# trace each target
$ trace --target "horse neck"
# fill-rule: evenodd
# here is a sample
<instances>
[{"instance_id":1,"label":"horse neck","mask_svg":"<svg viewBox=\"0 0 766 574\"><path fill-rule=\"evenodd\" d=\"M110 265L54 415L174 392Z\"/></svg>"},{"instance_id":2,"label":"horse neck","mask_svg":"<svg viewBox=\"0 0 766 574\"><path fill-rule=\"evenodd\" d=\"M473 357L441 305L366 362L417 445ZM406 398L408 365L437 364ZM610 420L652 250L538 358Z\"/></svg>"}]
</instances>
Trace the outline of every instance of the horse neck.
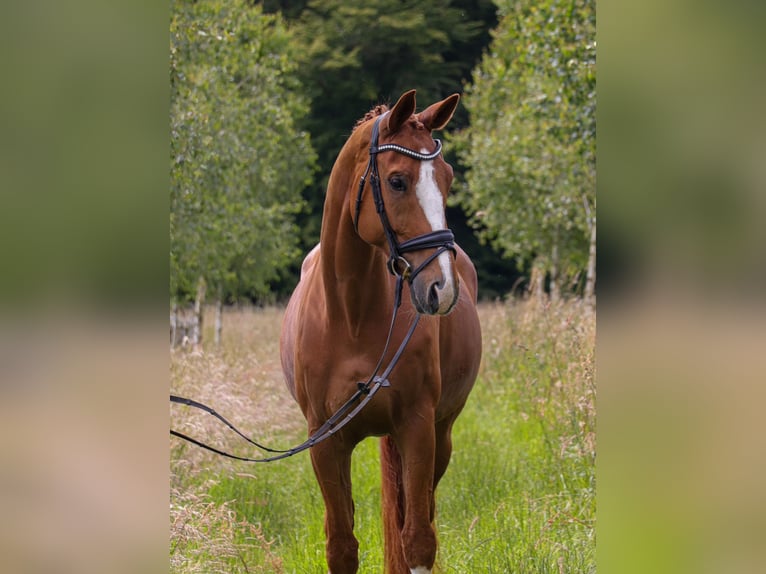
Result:
<instances>
[{"instance_id":1,"label":"horse neck","mask_svg":"<svg viewBox=\"0 0 766 574\"><path fill-rule=\"evenodd\" d=\"M390 315L393 304L393 290L386 265L387 257L382 251L368 244L359 237L354 228L350 208L349 193L356 193L354 187L360 176L352 167L356 164L344 146L331 175L324 207L320 245L322 275L328 312L334 316L343 316L350 332L356 336L368 322L379 322L382 315ZM344 169L343 165L351 165L352 169Z\"/></svg>"}]
</instances>

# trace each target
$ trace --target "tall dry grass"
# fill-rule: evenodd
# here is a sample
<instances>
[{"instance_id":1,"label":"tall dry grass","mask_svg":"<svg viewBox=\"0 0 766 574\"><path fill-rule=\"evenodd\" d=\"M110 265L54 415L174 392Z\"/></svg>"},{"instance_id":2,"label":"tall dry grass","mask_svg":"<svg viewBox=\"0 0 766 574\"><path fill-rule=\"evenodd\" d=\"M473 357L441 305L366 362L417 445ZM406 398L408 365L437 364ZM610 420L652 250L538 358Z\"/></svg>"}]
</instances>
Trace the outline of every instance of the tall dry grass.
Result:
<instances>
[{"instance_id":1,"label":"tall dry grass","mask_svg":"<svg viewBox=\"0 0 766 574\"><path fill-rule=\"evenodd\" d=\"M212 309L205 312L202 347L197 348L175 348L171 350L170 371L170 389L174 394L196 400L212 407L247 435L268 446L283 446L291 440L296 441L304 427L302 414L284 386L278 348L282 309L239 308L226 310L220 347L212 344ZM171 437L170 498L170 566L173 573L220 572L282 572L281 560L271 549L273 541L266 538L261 528L238 516L229 501L214 501L208 492L220 482L218 477L237 476L246 481L250 475L242 472L242 464ZM257 454L244 448L243 441L216 419L203 411L171 403L170 422L171 428L228 452L249 456ZM257 561L253 559L253 548L259 549Z\"/></svg>"},{"instance_id":2,"label":"tall dry grass","mask_svg":"<svg viewBox=\"0 0 766 574\"><path fill-rule=\"evenodd\" d=\"M279 442L284 445L285 437L297 436L304 427L301 412L284 385L279 356L279 338L282 310L277 308L255 309L249 307L226 310L221 345L216 347L212 342L212 312L206 312L203 333L203 346L199 348L176 348L171 350L170 385L174 394L190 398L211 406L246 434L267 445ZM171 405L170 421L172 428L230 452L242 452L242 441L219 421L203 411L178 405ZM227 470L241 469L240 465L217 455L171 438L172 459L185 468L185 472L194 472L201 468Z\"/></svg>"},{"instance_id":3,"label":"tall dry grass","mask_svg":"<svg viewBox=\"0 0 766 574\"><path fill-rule=\"evenodd\" d=\"M595 315L578 300L556 303L529 301L482 305L479 310L484 336L484 357L477 384L453 432L454 449L452 463L438 493L439 519L442 544L442 562L448 572L595 572L595 385L594 381Z\"/></svg>"}]
</instances>

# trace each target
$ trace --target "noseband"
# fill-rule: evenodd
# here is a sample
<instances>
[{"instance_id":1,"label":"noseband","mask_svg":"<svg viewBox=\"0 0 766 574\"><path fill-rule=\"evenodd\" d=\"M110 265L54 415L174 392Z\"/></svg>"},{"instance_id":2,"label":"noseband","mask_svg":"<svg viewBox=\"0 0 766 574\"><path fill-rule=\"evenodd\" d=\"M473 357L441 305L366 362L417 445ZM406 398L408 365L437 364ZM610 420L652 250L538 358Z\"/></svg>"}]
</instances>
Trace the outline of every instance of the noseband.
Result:
<instances>
[{"instance_id":1,"label":"noseband","mask_svg":"<svg viewBox=\"0 0 766 574\"><path fill-rule=\"evenodd\" d=\"M388 151L393 151L421 161L432 161L441 154L442 145L440 140L435 139L436 149L428 155L396 144L378 145L380 121L390 112L386 112L376 119L373 127L369 152L370 157L366 170L361 178L355 208L354 227L358 234L358 223L366 180L369 175L375 206L389 245L389 254L388 269L394 275L402 278L411 283L415 276L442 253L448 250L456 255L453 232L448 229L436 230L399 243L387 217L381 189L376 154ZM433 248L437 249L414 270L404 256L405 253Z\"/></svg>"}]
</instances>

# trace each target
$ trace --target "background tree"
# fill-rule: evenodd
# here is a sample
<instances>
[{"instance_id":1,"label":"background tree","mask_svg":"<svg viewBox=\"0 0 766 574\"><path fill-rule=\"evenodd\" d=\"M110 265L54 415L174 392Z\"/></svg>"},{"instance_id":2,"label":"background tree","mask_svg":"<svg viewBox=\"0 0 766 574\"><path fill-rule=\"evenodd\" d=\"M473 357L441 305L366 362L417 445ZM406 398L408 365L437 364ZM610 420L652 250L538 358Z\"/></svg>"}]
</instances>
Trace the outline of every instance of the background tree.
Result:
<instances>
[{"instance_id":1,"label":"background tree","mask_svg":"<svg viewBox=\"0 0 766 574\"><path fill-rule=\"evenodd\" d=\"M261 9L242 0L175 0L171 6L171 41L170 64L171 98L171 197L170 229L171 299L182 302L196 295L198 308L208 285L220 305L224 297L265 296L269 291L269 282L279 277L280 271L299 256L295 215L302 207L301 190L309 183L315 158L307 133L296 128L296 121L306 114L309 106L293 73L295 69L295 46L280 16L264 14Z\"/></svg>"},{"instance_id":2,"label":"background tree","mask_svg":"<svg viewBox=\"0 0 766 574\"><path fill-rule=\"evenodd\" d=\"M311 99L311 112L303 124L312 135L312 141L318 153L320 170L315 182L303 192L309 208L300 215L303 249L307 250L318 241L326 183L337 154L357 119L375 104L394 101L406 90L417 88L420 105L439 100L461 89L490 41L490 29L497 24L495 4L490 0L321 0L263 0L264 9L284 13L302 46L299 51L298 73ZM489 247L479 246L460 206L451 206L448 218L459 242L471 254L479 269L484 296L496 296L508 289L515 277L513 264L507 261L498 263L499 257ZM455 130L467 125L467 111L460 105L448 129ZM451 149L446 149L447 159L460 170ZM295 284L286 280L283 290L286 295Z\"/></svg>"},{"instance_id":3,"label":"background tree","mask_svg":"<svg viewBox=\"0 0 766 574\"><path fill-rule=\"evenodd\" d=\"M456 57L462 46L470 45L482 30L481 21L467 19L449 0L431 0L420 2L393 0L311 0L301 15L297 30L307 49L301 55L300 75L312 101L312 109L306 125L317 147L322 173L316 189L310 190L309 201L323 198L327 180L335 159L356 120L374 104L386 101L395 101L403 92L416 87L420 103L436 101L460 89L462 79L469 76L473 62L462 62ZM318 237L318 219L303 227L305 232ZM311 211L321 213L321 202Z\"/></svg>"},{"instance_id":4,"label":"background tree","mask_svg":"<svg viewBox=\"0 0 766 574\"><path fill-rule=\"evenodd\" d=\"M587 273L586 296L592 298L595 275L595 2L591 0L498 0L500 19L489 50L475 71L472 85L467 88L464 103L470 114L471 125L455 138L461 160L466 167L465 183L458 193L458 200L470 214L482 238L516 260L519 266L533 266L533 276L549 276L551 295L556 297L562 285L571 285Z\"/></svg>"}]
</instances>

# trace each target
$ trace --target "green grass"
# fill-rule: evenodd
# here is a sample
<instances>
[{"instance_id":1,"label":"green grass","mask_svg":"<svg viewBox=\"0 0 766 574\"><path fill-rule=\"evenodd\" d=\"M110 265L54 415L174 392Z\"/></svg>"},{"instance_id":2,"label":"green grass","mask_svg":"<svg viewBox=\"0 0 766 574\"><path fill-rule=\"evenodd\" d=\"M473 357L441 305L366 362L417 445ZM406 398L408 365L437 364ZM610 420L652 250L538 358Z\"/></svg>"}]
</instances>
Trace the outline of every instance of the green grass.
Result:
<instances>
[{"instance_id":1,"label":"green grass","mask_svg":"<svg viewBox=\"0 0 766 574\"><path fill-rule=\"evenodd\" d=\"M548 307L531 302L480 306L484 341L484 359L477 384L453 431L453 459L437 493L437 525L440 547L437 559L438 572L548 573L595 573L595 404L593 376L595 320L577 301ZM171 444L171 568L173 572L248 572L325 573L322 501L307 454L263 466L229 461L172 439ZM222 348L207 347L201 352L173 351L171 363L171 389L214 406L249 433L280 446L296 443L305 435L302 417L280 381L276 341L281 310L273 309L261 311L241 310L226 315ZM361 573L382 573L382 538L380 514L380 477L377 439L367 439L356 449L352 466L356 509L356 535L360 542ZM184 410L173 409L172 425L243 453L242 447L213 424Z\"/></svg>"}]
</instances>

